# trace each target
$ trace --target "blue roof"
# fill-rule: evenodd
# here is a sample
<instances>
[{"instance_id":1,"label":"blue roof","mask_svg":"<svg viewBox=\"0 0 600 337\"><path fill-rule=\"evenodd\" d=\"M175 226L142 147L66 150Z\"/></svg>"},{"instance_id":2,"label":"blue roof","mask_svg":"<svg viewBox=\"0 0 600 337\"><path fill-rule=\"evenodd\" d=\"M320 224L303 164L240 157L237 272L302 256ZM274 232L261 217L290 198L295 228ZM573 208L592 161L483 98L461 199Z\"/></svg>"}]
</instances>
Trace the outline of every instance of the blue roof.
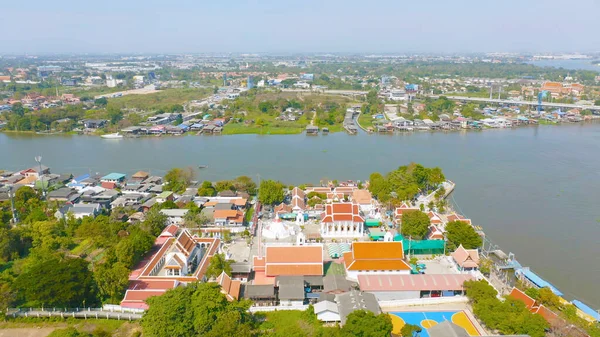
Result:
<instances>
[{"instance_id":1,"label":"blue roof","mask_svg":"<svg viewBox=\"0 0 600 337\"><path fill-rule=\"evenodd\" d=\"M189 129L189 126L184 124L181 124L177 126L179 128L185 130Z\"/></svg>"},{"instance_id":2,"label":"blue roof","mask_svg":"<svg viewBox=\"0 0 600 337\"><path fill-rule=\"evenodd\" d=\"M549 287L553 293L557 295L558 296L563 296L563 293L558 290L558 289L548 282L544 280L530 270L523 270L523 275L537 286L541 288Z\"/></svg>"},{"instance_id":3,"label":"blue roof","mask_svg":"<svg viewBox=\"0 0 600 337\"><path fill-rule=\"evenodd\" d=\"M101 178L103 180L119 180L124 179L126 175L125 174L117 173L111 173Z\"/></svg>"},{"instance_id":4,"label":"blue roof","mask_svg":"<svg viewBox=\"0 0 600 337\"><path fill-rule=\"evenodd\" d=\"M598 321L600 321L600 314L596 311L582 302L578 300L573 300L572 303L574 305L582 311L587 314L593 317Z\"/></svg>"},{"instance_id":5,"label":"blue roof","mask_svg":"<svg viewBox=\"0 0 600 337\"><path fill-rule=\"evenodd\" d=\"M74 181L79 182L86 179L90 177L90 174L86 174L79 176L73 179Z\"/></svg>"}]
</instances>

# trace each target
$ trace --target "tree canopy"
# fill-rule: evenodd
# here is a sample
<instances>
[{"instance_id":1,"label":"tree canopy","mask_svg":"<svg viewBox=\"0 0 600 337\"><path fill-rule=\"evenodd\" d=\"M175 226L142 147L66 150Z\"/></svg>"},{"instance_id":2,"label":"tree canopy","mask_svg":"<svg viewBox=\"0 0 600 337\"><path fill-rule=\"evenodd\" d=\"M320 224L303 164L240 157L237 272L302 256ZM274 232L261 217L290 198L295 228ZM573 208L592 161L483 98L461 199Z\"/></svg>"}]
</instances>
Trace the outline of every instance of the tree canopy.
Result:
<instances>
[{"instance_id":1,"label":"tree canopy","mask_svg":"<svg viewBox=\"0 0 600 337\"><path fill-rule=\"evenodd\" d=\"M393 327L393 326L390 316L384 313L377 315L369 311L361 310L356 310L349 314L345 323L341 330L340 336L345 337L349 337L353 336L358 337L390 337Z\"/></svg>"},{"instance_id":2,"label":"tree canopy","mask_svg":"<svg viewBox=\"0 0 600 337\"><path fill-rule=\"evenodd\" d=\"M94 305L96 302L93 291L94 284L92 274L88 268L88 264L85 260L78 258L60 258L53 255L49 255L43 254L29 261L30 263L26 267L25 271L18 276L13 284L19 296L27 301L27 305L37 307L41 306L52 307L82 307L84 302L87 305Z\"/></svg>"},{"instance_id":3,"label":"tree canopy","mask_svg":"<svg viewBox=\"0 0 600 337\"><path fill-rule=\"evenodd\" d=\"M241 337L253 335L254 321L252 315L247 311L250 306L250 302L242 301L229 302L220 291L220 286L215 283L196 283L173 289L158 297L153 297L148 300L150 307L144 316L141 322L144 332L144 336L154 337L171 336L222 336Z\"/></svg>"},{"instance_id":4,"label":"tree canopy","mask_svg":"<svg viewBox=\"0 0 600 337\"><path fill-rule=\"evenodd\" d=\"M189 168L174 168L168 171L164 178L165 182L163 189L166 191L172 191L176 193L183 193L187 187L190 183L194 175L193 169L188 167Z\"/></svg>"},{"instance_id":5,"label":"tree canopy","mask_svg":"<svg viewBox=\"0 0 600 337\"><path fill-rule=\"evenodd\" d=\"M542 337L546 334L545 330L550 326L541 315L532 313L528 310L523 302L508 298L502 301L496 297L497 293L495 289L485 281L468 281L464 284L467 296L472 304L474 313L488 328L498 330L501 334L508 335L520 334L521 335L528 335L532 337Z\"/></svg>"},{"instance_id":6,"label":"tree canopy","mask_svg":"<svg viewBox=\"0 0 600 337\"><path fill-rule=\"evenodd\" d=\"M448 243L448 248L452 250L456 248L462 244L465 249L475 249L481 247L482 243L482 239L481 237L470 224L462 221L452 221L447 224L446 227Z\"/></svg>"},{"instance_id":7,"label":"tree canopy","mask_svg":"<svg viewBox=\"0 0 600 337\"><path fill-rule=\"evenodd\" d=\"M404 200L412 200L420 193L429 193L436 189L438 185L445 181L445 177L440 168L427 168L419 164L413 163L400 167L396 170L390 172L384 176L378 172L371 174L369 184L369 189L373 195L382 202L386 202L391 199Z\"/></svg>"},{"instance_id":8,"label":"tree canopy","mask_svg":"<svg viewBox=\"0 0 600 337\"><path fill-rule=\"evenodd\" d=\"M207 278L215 278L219 276L224 270L226 274L231 275L231 265L232 261L226 259L224 254L216 254L210 259L210 263L205 274Z\"/></svg>"},{"instance_id":9,"label":"tree canopy","mask_svg":"<svg viewBox=\"0 0 600 337\"><path fill-rule=\"evenodd\" d=\"M261 203L270 205L274 205L282 202L284 198L284 185L280 182L272 180L263 180L260 185L259 189L258 198Z\"/></svg>"},{"instance_id":10,"label":"tree canopy","mask_svg":"<svg viewBox=\"0 0 600 337\"><path fill-rule=\"evenodd\" d=\"M424 239L427 234L429 230L430 222L429 216L425 213L419 210L412 211L402 213L401 232L405 237L410 237L415 240L420 240Z\"/></svg>"}]
</instances>

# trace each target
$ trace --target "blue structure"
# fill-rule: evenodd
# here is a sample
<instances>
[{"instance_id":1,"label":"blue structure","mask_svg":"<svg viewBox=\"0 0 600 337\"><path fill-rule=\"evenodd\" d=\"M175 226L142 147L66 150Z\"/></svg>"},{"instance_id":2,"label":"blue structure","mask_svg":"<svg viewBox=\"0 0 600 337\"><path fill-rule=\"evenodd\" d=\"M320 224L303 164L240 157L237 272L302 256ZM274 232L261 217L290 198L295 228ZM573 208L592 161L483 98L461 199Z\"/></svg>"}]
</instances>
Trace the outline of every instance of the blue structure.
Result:
<instances>
[{"instance_id":1,"label":"blue structure","mask_svg":"<svg viewBox=\"0 0 600 337\"><path fill-rule=\"evenodd\" d=\"M253 76L249 75L251 76L248 76L247 83L247 87L248 89L252 89L254 87Z\"/></svg>"},{"instance_id":2,"label":"blue structure","mask_svg":"<svg viewBox=\"0 0 600 337\"><path fill-rule=\"evenodd\" d=\"M549 91L548 91L544 90L546 91L541 91L538 95L538 103L537 110L538 114L540 114L542 109L542 102L543 98L547 97L549 93Z\"/></svg>"},{"instance_id":3,"label":"blue structure","mask_svg":"<svg viewBox=\"0 0 600 337\"><path fill-rule=\"evenodd\" d=\"M530 281L539 288L544 288L546 287L550 288L553 293L558 296L564 296L562 295L564 294L551 284L540 277L534 273L530 270L526 269L522 269L524 270L521 270L522 275Z\"/></svg>"},{"instance_id":4,"label":"blue structure","mask_svg":"<svg viewBox=\"0 0 600 337\"><path fill-rule=\"evenodd\" d=\"M225 73L223 73L223 86L227 86L227 74Z\"/></svg>"},{"instance_id":5,"label":"blue structure","mask_svg":"<svg viewBox=\"0 0 600 337\"><path fill-rule=\"evenodd\" d=\"M599 313L579 300L573 300L572 303L575 306L586 314L592 316L596 321L600 321L600 313Z\"/></svg>"},{"instance_id":6,"label":"blue structure","mask_svg":"<svg viewBox=\"0 0 600 337\"><path fill-rule=\"evenodd\" d=\"M414 92L418 91L419 86L416 84L406 84L405 86L405 90L408 92Z\"/></svg>"},{"instance_id":7,"label":"blue structure","mask_svg":"<svg viewBox=\"0 0 600 337\"><path fill-rule=\"evenodd\" d=\"M305 74L301 74L300 79L304 80L305 81L313 81L314 79L314 74L304 73Z\"/></svg>"}]
</instances>

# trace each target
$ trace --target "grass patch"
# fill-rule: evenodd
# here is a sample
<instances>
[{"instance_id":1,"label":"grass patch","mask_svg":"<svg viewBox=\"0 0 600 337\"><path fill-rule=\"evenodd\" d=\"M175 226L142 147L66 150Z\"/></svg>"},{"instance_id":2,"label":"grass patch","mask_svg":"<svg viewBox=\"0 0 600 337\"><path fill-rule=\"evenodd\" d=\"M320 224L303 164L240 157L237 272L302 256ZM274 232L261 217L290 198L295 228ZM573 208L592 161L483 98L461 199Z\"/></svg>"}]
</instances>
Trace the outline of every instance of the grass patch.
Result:
<instances>
[{"instance_id":1,"label":"grass patch","mask_svg":"<svg viewBox=\"0 0 600 337\"><path fill-rule=\"evenodd\" d=\"M260 315L264 315L264 319L259 328L261 335L289 337L290 336L336 336L340 329L336 327L323 327L322 323L317 319L313 312L294 310L280 310L282 311L268 312Z\"/></svg>"},{"instance_id":2,"label":"grass patch","mask_svg":"<svg viewBox=\"0 0 600 337\"><path fill-rule=\"evenodd\" d=\"M245 219L244 219L246 223L248 223L253 220L252 219L255 209L254 207L250 207L246 213L245 215Z\"/></svg>"},{"instance_id":3,"label":"grass patch","mask_svg":"<svg viewBox=\"0 0 600 337\"><path fill-rule=\"evenodd\" d=\"M373 123L374 119L372 115L366 114L360 114L358 118L358 123L364 128L368 128L373 126Z\"/></svg>"},{"instance_id":4,"label":"grass patch","mask_svg":"<svg viewBox=\"0 0 600 337\"><path fill-rule=\"evenodd\" d=\"M296 126L274 126L270 125L266 126L246 125L242 123L229 123L224 126L222 134L224 135L247 134L253 134L270 135L299 134L303 132L305 127L300 125Z\"/></svg>"},{"instance_id":5,"label":"grass patch","mask_svg":"<svg viewBox=\"0 0 600 337\"><path fill-rule=\"evenodd\" d=\"M80 255L84 253L88 252L88 250L92 248L93 244L91 243L89 239L86 239L81 242L75 247L71 250L71 253L75 255Z\"/></svg>"},{"instance_id":6,"label":"grass patch","mask_svg":"<svg viewBox=\"0 0 600 337\"><path fill-rule=\"evenodd\" d=\"M325 275L345 275L345 270L344 266L340 263L337 263L333 261L329 261L324 264L324 267Z\"/></svg>"},{"instance_id":7,"label":"grass patch","mask_svg":"<svg viewBox=\"0 0 600 337\"><path fill-rule=\"evenodd\" d=\"M126 95L121 97L109 99L109 105L123 109L124 108L133 108L143 110L153 110L166 109L173 105L180 105L190 101L191 100L199 100L207 97L212 93L212 89L189 89L168 89L162 90L156 93L148 94L136 94Z\"/></svg>"}]
</instances>

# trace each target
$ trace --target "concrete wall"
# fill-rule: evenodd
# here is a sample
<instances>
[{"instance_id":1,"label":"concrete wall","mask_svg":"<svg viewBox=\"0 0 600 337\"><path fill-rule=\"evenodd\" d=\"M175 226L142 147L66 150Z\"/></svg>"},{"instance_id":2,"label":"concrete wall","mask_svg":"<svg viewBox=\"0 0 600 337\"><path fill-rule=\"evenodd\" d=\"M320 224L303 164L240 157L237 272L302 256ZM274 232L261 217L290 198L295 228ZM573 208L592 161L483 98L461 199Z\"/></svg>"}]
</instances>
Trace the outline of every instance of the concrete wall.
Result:
<instances>
[{"instance_id":1,"label":"concrete wall","mask_svg":"<svg viewBox=\"0 0 600 337\"><path fill-rule=\"evenodd\" d=\"M358 281L358 275L408 275L410 274L410 270L403 270L401 271L347 271L347 278L356 281Z\"/></svg>"},{"instance_id":2,"label":"concrete wall","mask_svg":"<svg viewBox=\"0 0 600 337\"><path fill-rule=\"evenodd\" d=\"M338 313L336 313L329 311L325 311L323 312L318 314L317 317L320 321L327 322L341 321L340 316Z\"/></svg>"},{"instance_id":3,"label":"concrete wall","mask_svg":"<svg viewBox=\"0 0 600 337\"><path fill-rule=\"evenodd\" d=\"M378 301L388 301L407 300L420 299L420 291L375 291L373 292L369 292L375 295Z\"/></svg>"}]
</instances>

